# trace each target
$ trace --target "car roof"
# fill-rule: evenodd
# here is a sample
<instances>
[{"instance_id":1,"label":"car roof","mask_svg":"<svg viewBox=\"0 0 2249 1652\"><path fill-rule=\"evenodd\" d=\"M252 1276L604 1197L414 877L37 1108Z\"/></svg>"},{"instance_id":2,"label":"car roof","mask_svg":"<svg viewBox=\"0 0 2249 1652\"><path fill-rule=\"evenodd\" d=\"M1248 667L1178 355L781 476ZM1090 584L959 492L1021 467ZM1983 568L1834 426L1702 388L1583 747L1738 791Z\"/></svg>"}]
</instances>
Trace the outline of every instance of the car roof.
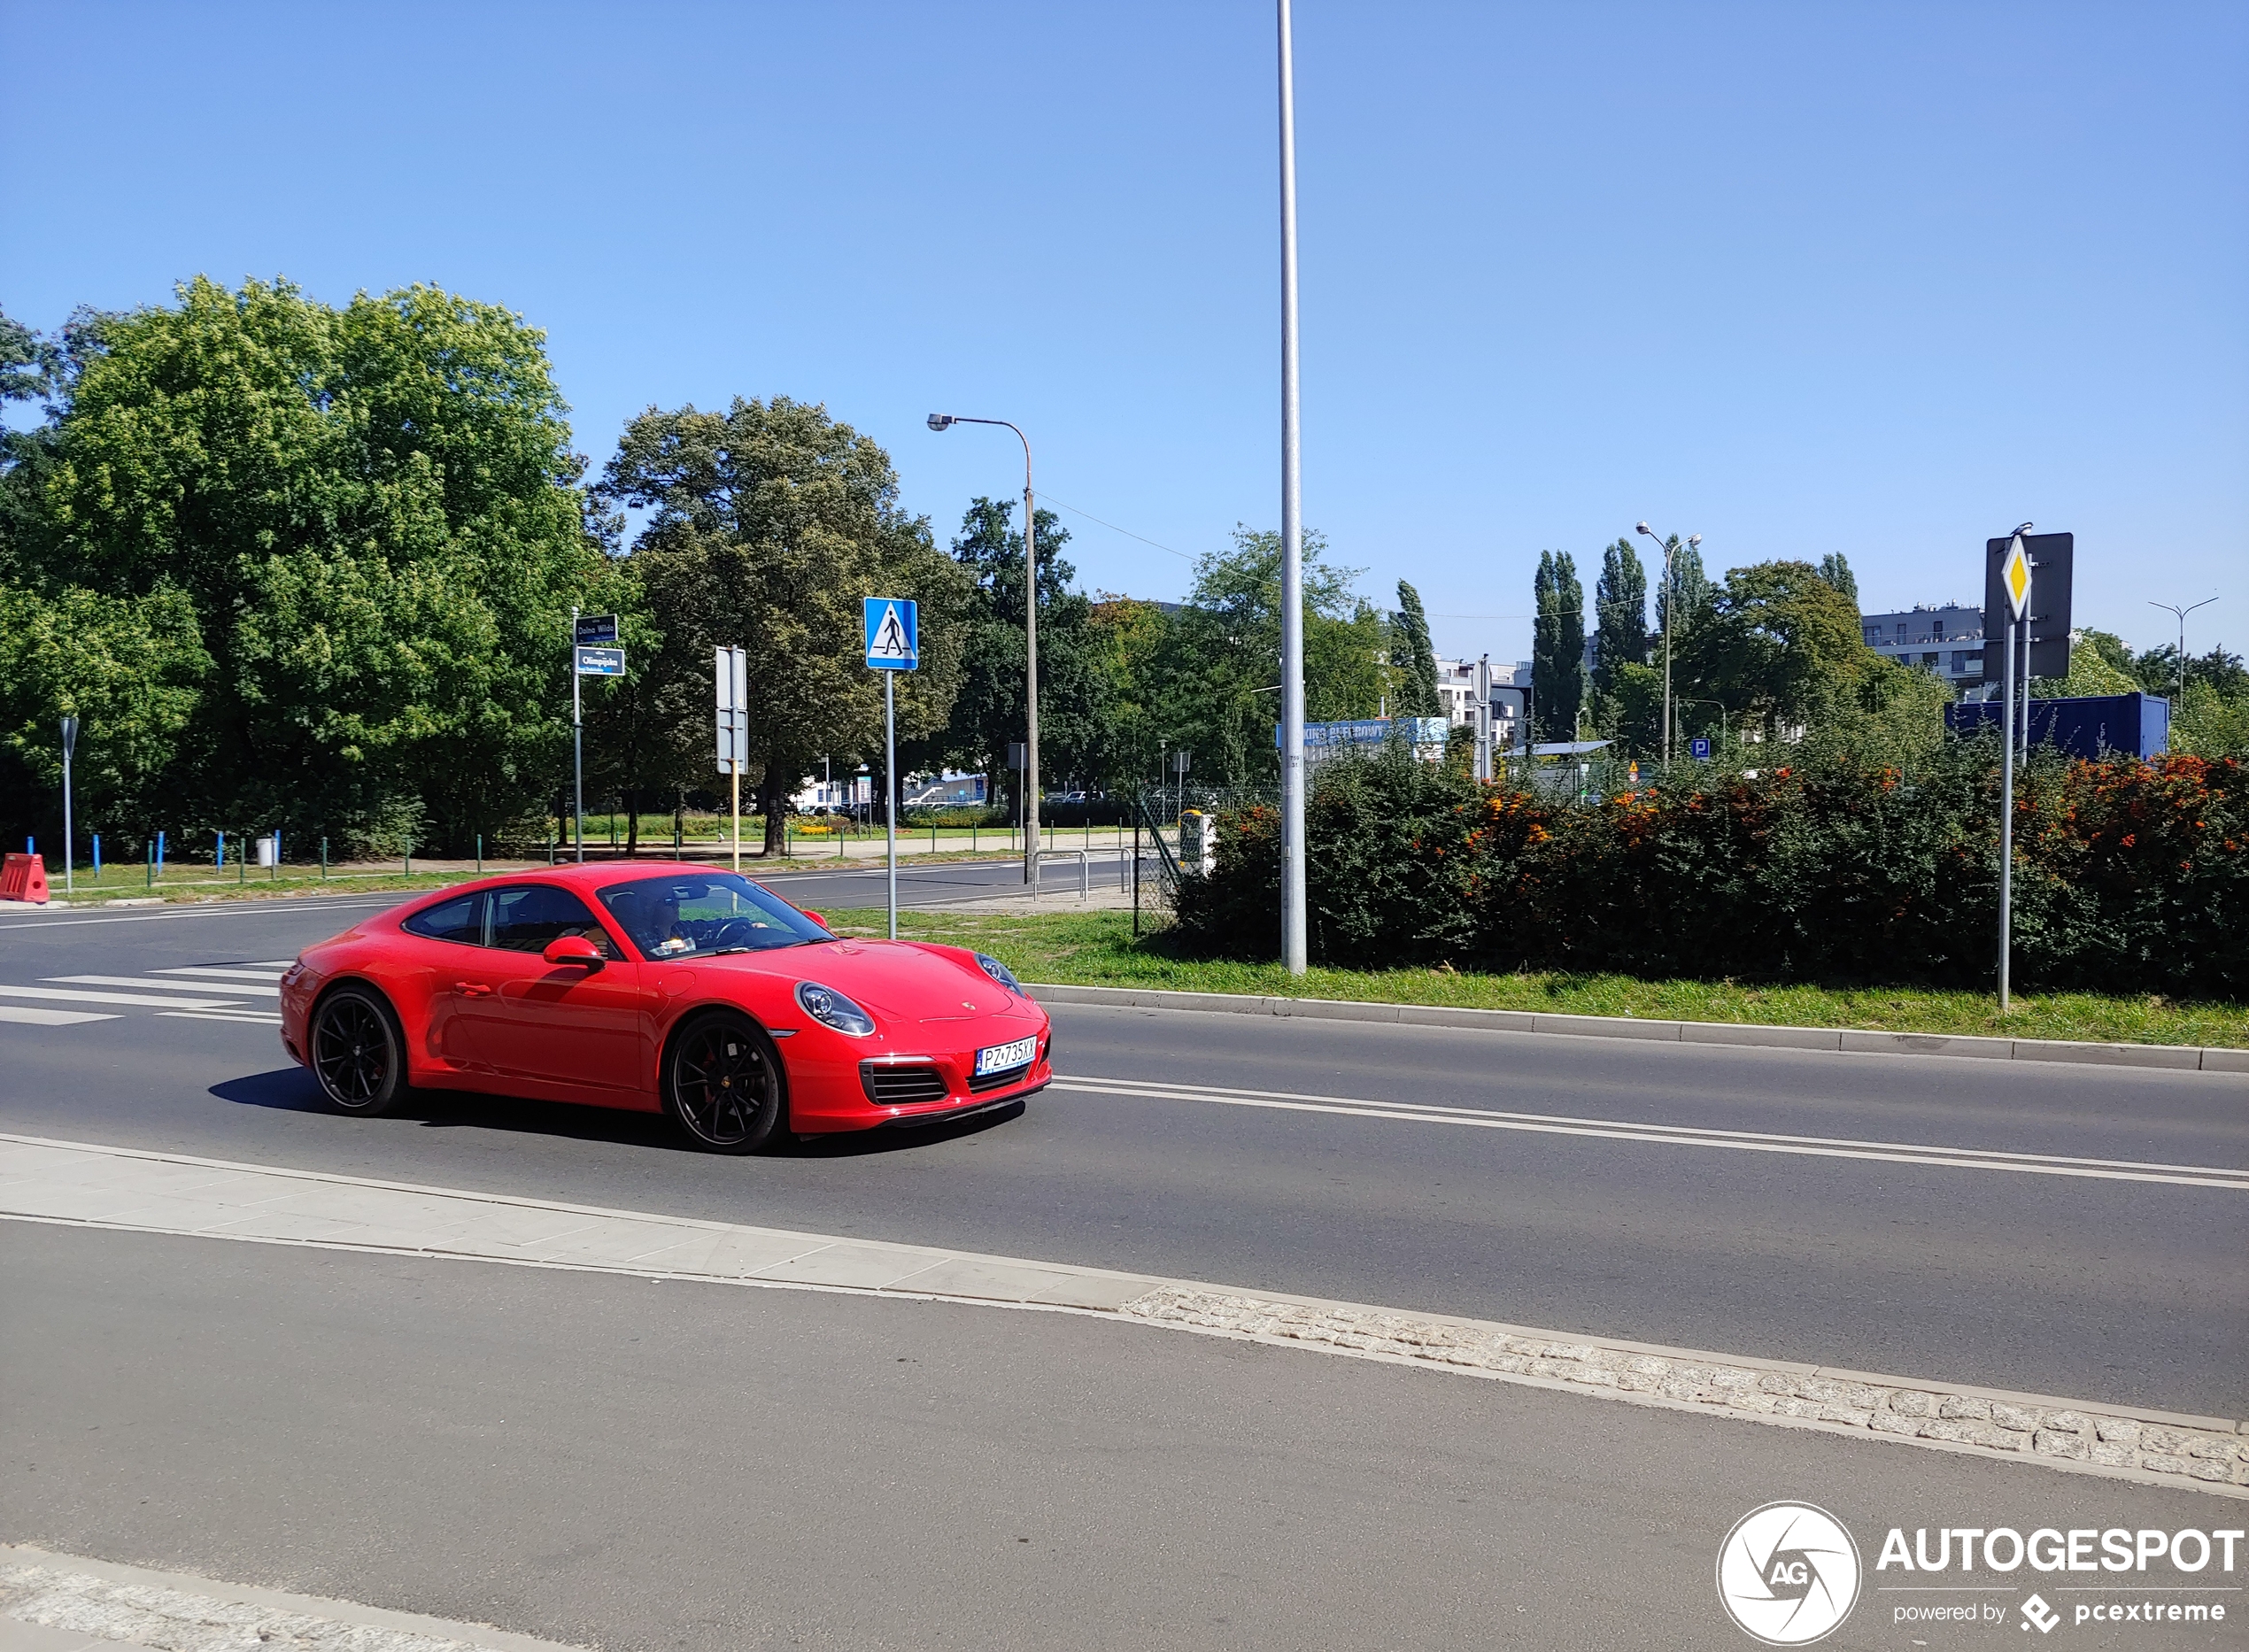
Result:
<instances>
[{"instance_id":1,"label":"car roof","mask_svg":"<svg viewBox=\"0 0 2249 1652\"><path fill-rule=\"evenodd\" d=\"M535 883L555 885L589 893L603 886L649 877L676 876L684 873L705 876L729 872L728 867L679 861L636 861L568 863L488 874L483 877L430 892L435 899L506 885Z\"/></svg>"}]
</instances>

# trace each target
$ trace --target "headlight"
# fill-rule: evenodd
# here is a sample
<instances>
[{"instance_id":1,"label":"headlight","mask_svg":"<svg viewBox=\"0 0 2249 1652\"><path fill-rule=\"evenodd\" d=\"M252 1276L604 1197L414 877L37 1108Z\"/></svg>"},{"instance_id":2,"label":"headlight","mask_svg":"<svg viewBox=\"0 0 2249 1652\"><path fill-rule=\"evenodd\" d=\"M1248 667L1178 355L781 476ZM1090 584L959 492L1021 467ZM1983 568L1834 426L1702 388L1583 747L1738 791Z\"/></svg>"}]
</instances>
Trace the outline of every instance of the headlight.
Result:
<instances>
[{"instance_id":1,"label":"headlight","mask_svg":"<svg viewBox=\"0 0 2249 1652\"><path fill-rule=\"evenodd\" d=\"M834 989L809 982L799 984L794 992L798 1001L806 1013L824 1026L850 1037L866 1037L876 1031L875 1022L859 1005Z\"/></svg>"},{"instance_id":2,"label":"headlight","mask_svg":"<svg viewBox=\"0 0 2249 1652\"><path fill-rule=\"evenodd\" d=\"M974 954L975 961L991 979L1019 995L1023 992L1021 984L1008 968L997 959L986 954L978 953Z\"/></svg>"}]
</instances>

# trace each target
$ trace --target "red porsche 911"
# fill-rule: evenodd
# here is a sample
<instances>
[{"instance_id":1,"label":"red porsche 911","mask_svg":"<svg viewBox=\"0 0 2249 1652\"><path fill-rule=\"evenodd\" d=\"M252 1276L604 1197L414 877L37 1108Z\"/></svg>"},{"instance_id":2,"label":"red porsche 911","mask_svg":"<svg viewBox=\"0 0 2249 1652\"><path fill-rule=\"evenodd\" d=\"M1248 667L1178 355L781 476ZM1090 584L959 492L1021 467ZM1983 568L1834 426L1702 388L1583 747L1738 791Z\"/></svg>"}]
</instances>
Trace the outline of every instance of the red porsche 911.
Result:
<instances>
[{"instance_id":1,"label":"red porsche 911","mask_svg":"<svg viewBox=\"0 0 2249 1652\"><path fill-rule=\"evenodd\" d=\"M413 1087L469 1090L668 1114L696 1145L740 1154L797 1135L945 1121L1014 1104L1049 1082L1049 1019L999 960L958 948L910 942L839 939L821 921L745 876L692 865L570 866L489 878L389 910L305 951L282 980L282 1041L339 1112L373 1116L396 1107Z\"/></svg>"}]
</instances>

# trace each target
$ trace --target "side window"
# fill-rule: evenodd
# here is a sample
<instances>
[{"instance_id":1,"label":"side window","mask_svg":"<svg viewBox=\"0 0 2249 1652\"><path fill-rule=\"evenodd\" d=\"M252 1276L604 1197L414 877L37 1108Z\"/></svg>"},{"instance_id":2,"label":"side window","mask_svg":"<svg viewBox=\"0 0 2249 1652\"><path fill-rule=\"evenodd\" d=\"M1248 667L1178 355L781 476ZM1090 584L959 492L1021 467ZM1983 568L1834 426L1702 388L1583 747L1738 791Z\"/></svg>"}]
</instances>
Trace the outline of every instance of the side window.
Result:
<instances>
[{"instance_id":1,"label":"side window","mask_svg":"<svg viewBox=\"0 0 2249 1652\"><path fill-rule=\"evenodd\" d=\"M614 960L620 955L610 938L584 903L565 889L537 884L499 890L492 892L489 944L498 948L538 953L552 941L562 936L584 936L605 958Z\"/></svg>"},{"instance_id":2,"label":"side window","mask_svg":"<svg viewBox=\"0 0 2249 1652\"><path fill-rule=\"evenodd\" d=\"M483 907L487 896L482 892L437 904L403 920L402 927L409 932L429 938L475 946L483 945Z\"/></svg>"}]
</instances>

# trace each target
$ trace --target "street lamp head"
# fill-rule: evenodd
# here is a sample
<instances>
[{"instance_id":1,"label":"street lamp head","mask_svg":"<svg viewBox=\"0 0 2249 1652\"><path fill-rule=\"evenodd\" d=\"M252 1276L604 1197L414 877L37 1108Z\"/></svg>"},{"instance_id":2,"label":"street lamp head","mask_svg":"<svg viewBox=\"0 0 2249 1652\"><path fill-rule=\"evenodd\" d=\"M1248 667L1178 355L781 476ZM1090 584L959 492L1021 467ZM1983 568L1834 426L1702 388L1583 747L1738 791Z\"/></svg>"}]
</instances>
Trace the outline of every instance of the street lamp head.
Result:
<instances>
[{"instance_id":1,"label":"street lamp head","mask_svg":"<svg viewBox=\"0 0 2249 1652\"><path fill-rule=\"evenodd\" d=\"M1635 525L1635 531L1642 535L1655 537L1654 534L1649 524L1642 520Z\"/></svg>"},{"instance_id":2,"label":"street lamp head","mask_svg":"<svg viewBox=\"0 0 2249 1652\"><path fill-rule=\"evenodd\" d=\"M1698 548L1703 537L1697 533L1689 536L1687 543L1691 547Z\"/></svg>"},{"instance_id":3,"label":"street lamp head","mask_svg":"<svg viewBox=\"0 0 2249 1652\"><path fill-rule=\"evenodd\" d=\"M939 413L931 413L927 419L928 428L934 431L943 432L956 421L954 416Z\"/></svg>"}]
</instances>

